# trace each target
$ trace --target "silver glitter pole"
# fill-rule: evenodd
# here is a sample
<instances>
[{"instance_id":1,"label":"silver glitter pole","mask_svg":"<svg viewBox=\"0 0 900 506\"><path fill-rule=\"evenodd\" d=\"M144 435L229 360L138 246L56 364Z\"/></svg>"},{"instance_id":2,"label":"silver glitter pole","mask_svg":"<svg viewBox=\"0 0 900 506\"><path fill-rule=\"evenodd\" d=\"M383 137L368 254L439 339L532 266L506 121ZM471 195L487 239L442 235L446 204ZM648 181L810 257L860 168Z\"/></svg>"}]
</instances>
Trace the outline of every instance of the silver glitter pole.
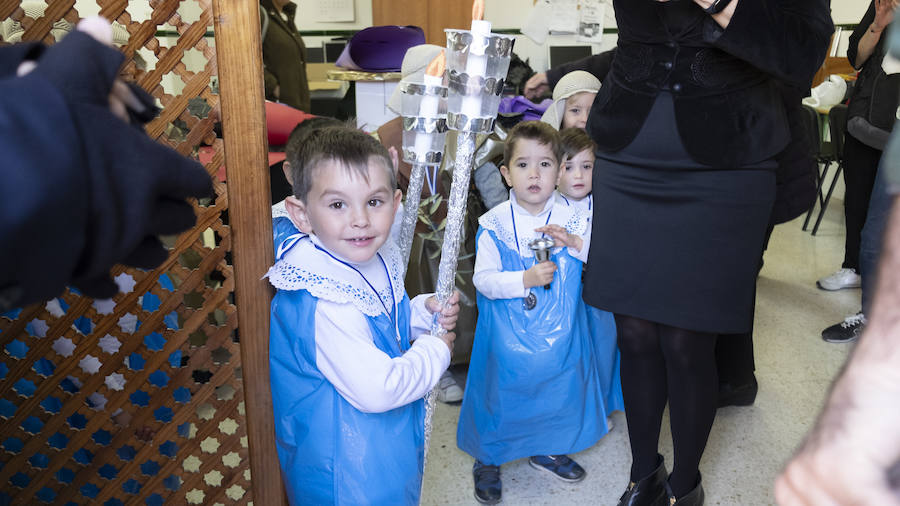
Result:
<instances>
[{"instance_id":1,"label":"silver glitter pole","mask_svg":"<svg viewBox=\"0 0 900 506\"><path fill-rule=\"evenodd\" d=\"M421 193L424 181L425 165L420 163L413 163L411 167L411 171L407 190L406 199L404 203L404 209L398 241L402 257L402 274L401 279L405 279L405 275L407 271L416 224L418 217L418 212L421 199Z\"/></svg>"},{"instance_id":2,"label":"silver glitter pole","mask_svg":"<svg viewBox=\"0 0 900 506\"><path fill-rule=\"evenodd\" d=\"M435 292L436 297L442 306L449 298L454 291L460 244L467 205L467 199L475 150L476 136L475 132L467 132L459 131L457 142L457 149L448 204L446 224L444 234ZM431 335L440 336L446 332L435 317L432 327Z\"/></svg>"},{"instance_id":3,"label":"silver glitter pole","mask_svg":"<svg viewBox=\"0 0 900 506\"><path fill-rule=\"evenodd\" d=\"M476 146L477 133L488 134L493 131L493 124L497 113L514 41L511 37L477 31L447 29L447 73L450 93L448 101L448 128L458 131L456 156L453 171L435 296L443 307L454 291L459 252L467 205L467 199ZM436 395L433 390L426 397L425 432L425 454L427 458L433 424ZM437 336L445 334L436 314L432 324L431 334ZM473 21L473 29L476 24L485 25L484 21Z\"/></svg>"}]
</instances>

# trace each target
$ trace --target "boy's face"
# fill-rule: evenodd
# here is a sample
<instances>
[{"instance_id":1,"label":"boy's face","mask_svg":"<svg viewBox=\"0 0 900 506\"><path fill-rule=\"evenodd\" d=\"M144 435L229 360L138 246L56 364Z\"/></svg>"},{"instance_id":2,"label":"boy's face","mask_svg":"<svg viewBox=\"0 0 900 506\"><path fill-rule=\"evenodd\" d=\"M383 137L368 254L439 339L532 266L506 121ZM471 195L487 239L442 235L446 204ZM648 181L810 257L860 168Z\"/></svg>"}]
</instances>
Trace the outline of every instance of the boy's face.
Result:
<instances>
[{"instance_id":1,"label":"boy's face","mask_svg":"<svg viewBox=\"0 0 900 506\"><path fill-rule=\"evenodd\" d=\"M582 199L592 192L592 171L595 158L591 150L587 149L578 153L565 161L563 167L560 172L558 182L558 191L567 197L575 199Z\"/></svg>"},{"instance_id":2,"label":"boy's face","mask_svg":"<svg viewBox=\"0 0 900 506\"><path fill-rule=\"evenodd\" d=\"M366 168L368 180L354 170L349 170L332 160L324 161L316 167L312 186L304 202L297 199L288 199L293 202L286 207L303 232L314 234L328 250L353 263L361 263L370 260L389 237L391 226L402 195L400 191L391 187L387 169L379 159L371 157Z\"/></svg>"},{"instance_id":3,"label":"boy's face","mask_svg":"<svg viewBox=\"0 0 900 506\"><path fill-rule=\"evenodd\" d=\"M524 209L535 215L542 211L547 202L553 194L559 171L559 163L550 146L533 139L518 139L513 149L509 167L501 166L501 172L509 186L513 188L518 202Z\"/></svg>"},{"instance_id":4,"label":"boy's face","mask_svg":"<svg viewBox=\"0 0 900 506\"><path fill-rule=\"evenodd\" d=\"M585 129L589 112L597 92L586 91L577 93L567 98L565 102L565 107L560 129L573 127L576 128Z\"/></svg>"}]
</instances>

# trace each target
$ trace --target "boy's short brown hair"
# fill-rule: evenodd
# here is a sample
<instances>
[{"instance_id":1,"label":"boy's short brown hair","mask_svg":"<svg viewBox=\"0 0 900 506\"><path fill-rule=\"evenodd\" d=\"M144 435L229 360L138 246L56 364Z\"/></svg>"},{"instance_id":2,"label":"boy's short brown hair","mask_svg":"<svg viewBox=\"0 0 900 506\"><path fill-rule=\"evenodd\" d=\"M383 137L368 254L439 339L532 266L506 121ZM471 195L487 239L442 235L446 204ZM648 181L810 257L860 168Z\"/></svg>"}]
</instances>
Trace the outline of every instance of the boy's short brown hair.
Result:
<instances>
[{"instance_id":1,"label":"boy's short brown hair","mask_svg":"<svg viewBox=\"0 0 900 506\"><path fill-rule=\"evenodd\" d=\"M516 124L509 132L506 141L504 152L504 165L509 166L517 142L524 139L537 141L541 144L547 145L556 158L557 163L562 162L562 151L558 132L549 124L539 121L526 121Z\"/></svg>"},{"instance_id":2,"label":"boy's short brown hair","mask_svg":"<svg viewBox=\"0 0 900 506\"><path fill-rule=\"evenodd\" d=\"M343 166L345 170L357 173L367 180L368 176L368 164L373 158L378 162L382 163L389 176L391 189L397 189L396 176L390 156L386 148L372 136L356 129L341 126L315 129L303 138L301 142L286 153L293 180L292 189L295 197L305 202L313 183L317 166L323 162L333 161Z\"/></svg>"},{"instance_id":3,"label":"boy's short brown hair","mask_svg":"<svg viewBox=\"0 0 900 506\"><path fill-rule=\"evenodd\" d=\"M584 129L576 128L567 128L559 131L560 142L563 155L567 160L586 150L590 150L593 154L597 146Z\"/></svg>"}]
</instances>

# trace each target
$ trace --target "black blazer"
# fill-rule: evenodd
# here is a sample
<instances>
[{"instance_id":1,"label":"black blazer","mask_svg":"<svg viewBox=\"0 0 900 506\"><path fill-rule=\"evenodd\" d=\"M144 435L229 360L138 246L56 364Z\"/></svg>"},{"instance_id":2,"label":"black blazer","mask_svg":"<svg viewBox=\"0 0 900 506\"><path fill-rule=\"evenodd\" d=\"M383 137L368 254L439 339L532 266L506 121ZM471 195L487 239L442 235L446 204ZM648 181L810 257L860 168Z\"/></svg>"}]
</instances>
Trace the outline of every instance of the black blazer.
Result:
<instances>
[{"instance_id":1,"label":"black blazer","mask_svg":"<svg viewBox=\"0 0 900 506\"><path fill-rule=\"evenodd\" d=\"M813 76L822 63L833 28L828 0L741 0L725 31L692 0L673 0L661 3L654 0L615 0L614 4L619 31L617 50L611 70L592 107L588 130L601 151L614 152L625 148L638 133L658 93L666 90L673 95L677 129L688 153L697 161L715 167L740 167L770 159L783 150L791 138L783 101L775 80L800 88L808 88Z\"/></svg>"}]
</instances>

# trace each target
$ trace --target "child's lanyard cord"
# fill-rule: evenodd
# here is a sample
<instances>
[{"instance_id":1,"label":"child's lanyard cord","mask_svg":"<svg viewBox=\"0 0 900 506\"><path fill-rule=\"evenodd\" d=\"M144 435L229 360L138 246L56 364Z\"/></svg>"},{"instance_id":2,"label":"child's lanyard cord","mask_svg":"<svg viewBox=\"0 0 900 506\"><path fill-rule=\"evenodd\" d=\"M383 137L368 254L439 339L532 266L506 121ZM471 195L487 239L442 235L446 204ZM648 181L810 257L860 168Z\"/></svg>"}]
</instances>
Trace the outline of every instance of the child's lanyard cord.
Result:
<instances>
[{"instance_id":1,"label":"child's lanyard cord","mask_svg":"<svg viewBox=\"0 0 900 506\"><path fill-rule=\"evenodd\" d=\"M588 211L592 211L592 194L588 196L589 200L588 205ZM566 196L561 193L560 194L560 195L563 199L568 207L569 206L571 205L569 201L566 197Z\"/></svg>"},{"instance_id":2,"label":"child's lanyard cord","mask_svg":"<svg viewBox=\"0 0 900 506\"><path fill-rule=\"evenodd\" d=\"M514 234L514 238L516 245L517 253L519 257L520 262L523 268L523 272L525 269L526 271L524 261L522 261L522 257L517 236L516 223L515 218L515 214L512 206L512 202L510 202L511 217L512 221L512 226ZM545 222L545 227L548 223L552 215L552 208ZM545 237L545 233L541 233L541 237Z\"/></svg>"},{"instance_id":3,"label":"child's lanyard cord","mask_svg":"<svg viewBox=\"0 0 900 506\"><path fill-rule=\"evenodd\" d=\"M392 302L394 309L393 313L390 311L377 290L361 271L349 263L338 258L328 251L313 242L313 246L317 249L323 252L336 261L358 273L363 280L372 290L376 298L382 305L395 328L396 336L398 344L402 341L399 329L399 315L398 304L394 295L393 288L393 284L391 280L390 273L382 256L376 252L376 255L381 262L389 284L390 291Z\"/></svg>"},{"instance_id":4,"label":"child's lanyard cord","mask_svg":"<svg viewBox=\"0 0 900 506\"><path fill-rule=\"evenodd\" d=\"M431 166L427 167L425 173L429 190L429 196L432 196L436 194L437 171L440 166Z\"/></svg>"}]
</instances>

